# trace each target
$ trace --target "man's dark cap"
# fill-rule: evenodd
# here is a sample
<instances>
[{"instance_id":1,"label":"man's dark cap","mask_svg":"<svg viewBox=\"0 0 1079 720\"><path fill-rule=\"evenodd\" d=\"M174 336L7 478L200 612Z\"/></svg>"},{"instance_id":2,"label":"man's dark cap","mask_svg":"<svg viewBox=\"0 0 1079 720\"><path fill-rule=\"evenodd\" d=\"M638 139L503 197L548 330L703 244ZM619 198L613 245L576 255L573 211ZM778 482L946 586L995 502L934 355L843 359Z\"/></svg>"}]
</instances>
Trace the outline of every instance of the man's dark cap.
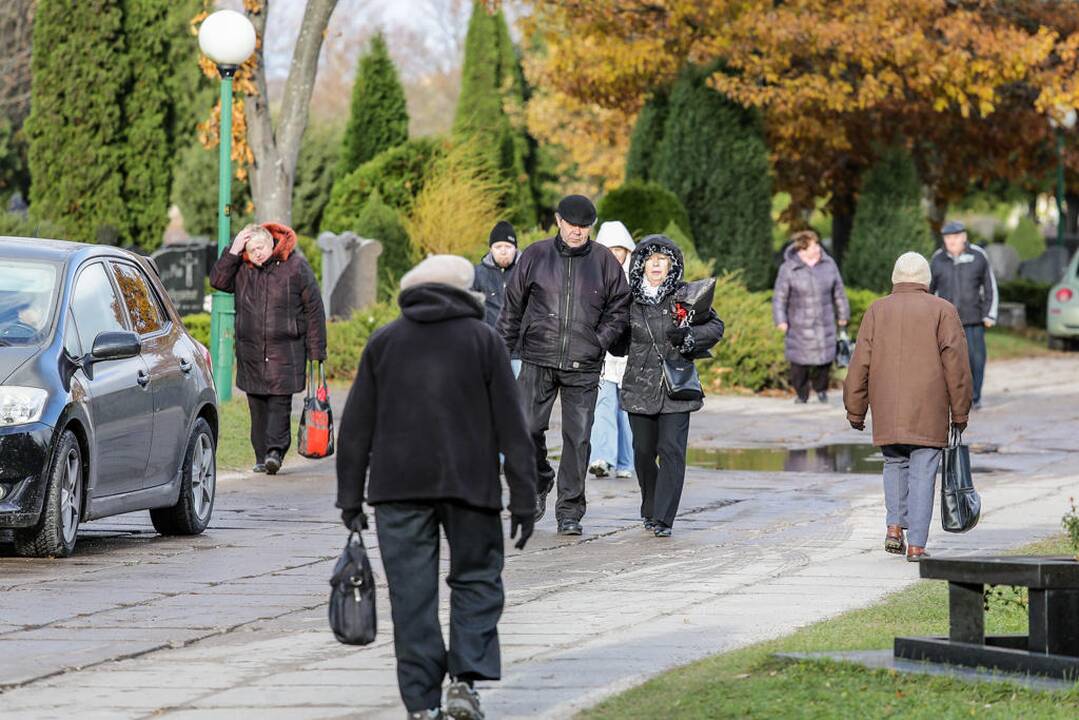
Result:
<instances>
[{"instance_id":1,"label":"man's dark cap","mask_svg":"<svg viewBox=\"0 0 1079 720\"><path fill-rule=\"evenodd\" d=\"M563 198L558 204L557 213L566 222L579 226L591 226L596 222L597 212L595 206L587 197L580 195L570 195Z\"/></svg>"},{"instance_id":2,"label":"man's dark cap","mask_svg":"<svg viewBox=\"0 0 1079 720\"><path fill-rule=\"evenodd\" d=\"M942 235L949 235L963 233L966 229L964 224L959 221L950 221L943 226L941 232Z\"/></svg>"},{"instance_id":3,"label":"man's dark cap","mask_svg":"<svg viewBox=\"0 0 1079 720\"><path fill-rule=\"evenodd\" d=\"M517 247L518 243L515 230L511 223L503 220L498 222L491 231L489 237L489 247L498 242L507 242Z\"/></svg>"}]
</instances>

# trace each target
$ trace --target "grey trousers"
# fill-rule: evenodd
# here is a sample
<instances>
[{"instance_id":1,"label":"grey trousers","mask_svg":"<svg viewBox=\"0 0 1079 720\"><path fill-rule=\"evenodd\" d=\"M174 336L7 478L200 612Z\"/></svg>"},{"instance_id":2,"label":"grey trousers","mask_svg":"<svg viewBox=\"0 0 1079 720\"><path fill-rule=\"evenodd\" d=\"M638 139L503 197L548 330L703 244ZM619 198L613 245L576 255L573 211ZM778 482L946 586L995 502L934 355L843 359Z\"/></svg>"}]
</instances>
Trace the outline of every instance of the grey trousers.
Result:
<instances>
[{"instance_id":1,"label":"grey trousers","mask_svg":"<svg viewBox=\"0 0 1079 720\"><path fill-rule=\"evenodd\" d=\"M909 445L886 445L881 448L885 461L883 472L884 491L888 525L897 525L907 529L907 543L912 546L925 547L932 518L936 476L942 453L942 449Z\"/></svg>"}]
</instances>

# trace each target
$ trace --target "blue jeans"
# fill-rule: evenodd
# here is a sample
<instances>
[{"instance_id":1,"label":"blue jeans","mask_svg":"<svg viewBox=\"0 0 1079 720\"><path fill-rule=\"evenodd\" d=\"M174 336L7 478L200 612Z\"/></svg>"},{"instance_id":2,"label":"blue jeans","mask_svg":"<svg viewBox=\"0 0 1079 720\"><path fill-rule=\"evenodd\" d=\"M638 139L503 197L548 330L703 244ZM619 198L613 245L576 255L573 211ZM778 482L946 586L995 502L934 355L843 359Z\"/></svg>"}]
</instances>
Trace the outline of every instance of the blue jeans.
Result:
<instances>
[{"instance_id":1,"label":"blue jeans","mask_svg":"<svg viewBox=\"0 0 1079 720\"><path fill-rule=\"evenodd\" d=\"M985 340L985 327L981 324L976 325L964 325L964 329L968 346L968 354L972 373L973 389L972 401L975 405L980 402L987 355Z\"/></svg>"},{"instance_id":2,"label":"blue jeans","mask_svg":"<svg viewBox=\"0 0 1079 720\"><path fill-rule=\"evenodd\" d=\"M591 452L589 464L599 461L603 461L619 470L631 470L634 464L633 455L632 432L630 428L628 414L621 408L618 385L605 379L600 381L591 436Z\"/></svg>"}]
</instances>

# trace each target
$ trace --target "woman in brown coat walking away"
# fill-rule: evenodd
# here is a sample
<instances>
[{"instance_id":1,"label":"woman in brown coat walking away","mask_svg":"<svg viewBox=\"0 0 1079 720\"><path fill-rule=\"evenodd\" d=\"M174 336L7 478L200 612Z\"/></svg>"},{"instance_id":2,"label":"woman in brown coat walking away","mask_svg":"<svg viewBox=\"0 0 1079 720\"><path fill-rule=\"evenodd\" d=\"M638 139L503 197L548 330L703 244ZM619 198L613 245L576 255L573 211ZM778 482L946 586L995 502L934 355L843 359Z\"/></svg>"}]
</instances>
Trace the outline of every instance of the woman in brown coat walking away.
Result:
<instances>
[{"instance_id":1,"label":"woman in brown coat walking away","mask_svg":"<svg viewBox=\"0 0 1079 720\"><path fill-rule=\"evenodd\" d=\"M223 254L212 269L210 280L212 287L236 295L235 331L237 366L236 383L247 395L251 418L251 442L257 459L252 471L276 474L291 443L290 417L293 394L305 390L307 361L323 361L326 356L326 320L318 284L310 265L296 250L297 237L292 228L276 223L246 226L236 237L231 248ZM219 378L217 382L231 382L231 378Z\"/></svg>"}]
</instances>

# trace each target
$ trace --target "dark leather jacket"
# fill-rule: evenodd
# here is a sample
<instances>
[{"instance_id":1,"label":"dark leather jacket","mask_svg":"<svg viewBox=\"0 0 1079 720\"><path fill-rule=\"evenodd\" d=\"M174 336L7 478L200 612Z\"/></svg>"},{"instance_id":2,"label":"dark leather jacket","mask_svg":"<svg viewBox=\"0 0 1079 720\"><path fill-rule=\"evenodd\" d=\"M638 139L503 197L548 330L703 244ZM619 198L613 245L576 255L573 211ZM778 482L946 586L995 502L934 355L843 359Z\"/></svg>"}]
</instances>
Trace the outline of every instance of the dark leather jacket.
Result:
<instances>
[{"instance_id":1,"label":"dark leather jacket","mask_svg":"<svg viewBox=\"0 0 1079 720\"><path fill-rule=\"evenodd\" d=\"M516 269L507 284L504 305L496 327L509 349L518 351L522 360L540 366L572 371L599 372L607 349L622 335L628 324L630 293L622 268L610 250L591 241L578 248L570 248L557 236L537 242L521 252Z\"/></svg>"},{"instance_id":2,"label":"dark leather jacket","mask_svg":"<svg viewBox=\"0 0 1079 720\"><path fill-rule=\"evenodd\" d=\"M930 263L932 278L930 292L950 302L958 308L962 325L981 325L985 320L996 321L998 302L997 286L987 255L983 249L973 244L969 245L958 257L953 257L943 248L935 251Z\"/></svg>"}]
</instances>

